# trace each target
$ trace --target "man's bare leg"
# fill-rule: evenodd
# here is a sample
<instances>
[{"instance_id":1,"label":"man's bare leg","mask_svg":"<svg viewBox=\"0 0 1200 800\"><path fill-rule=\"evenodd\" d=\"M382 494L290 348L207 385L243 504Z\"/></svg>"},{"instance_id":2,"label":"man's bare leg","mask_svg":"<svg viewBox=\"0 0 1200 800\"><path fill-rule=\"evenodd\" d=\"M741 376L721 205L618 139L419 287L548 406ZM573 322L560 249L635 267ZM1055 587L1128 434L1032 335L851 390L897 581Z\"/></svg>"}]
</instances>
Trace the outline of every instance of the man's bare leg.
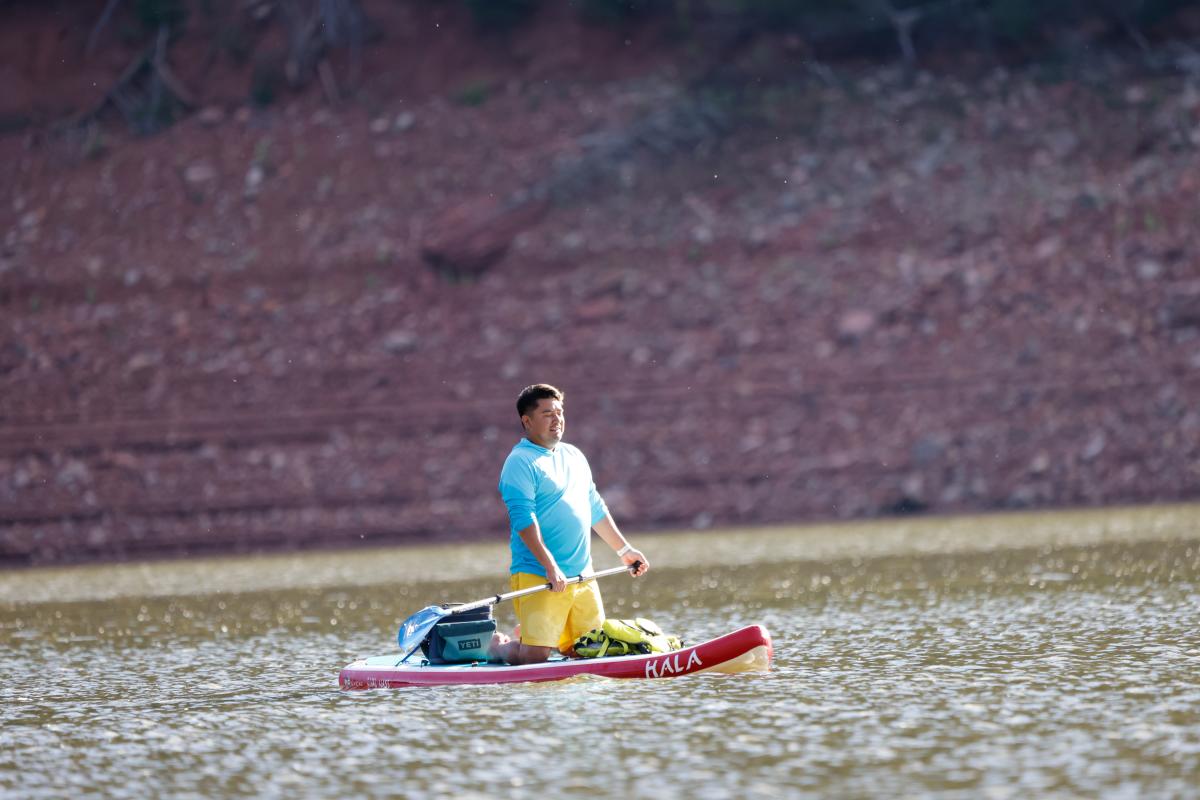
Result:
<instances>
[{"instance_id":1,"label":"man's bare leg","mask_svg":"<svg viewBox=\"0 0 1200 800\"><path fill-rule=\"evenodd\" d=\"M545 662L558 650L553 647L545 647L522 644L518 639L510 639L503 634L497 633L493 637L489 650L489 660L502 661L511 665L516 665Z\"/></svg>"}]
</instances>

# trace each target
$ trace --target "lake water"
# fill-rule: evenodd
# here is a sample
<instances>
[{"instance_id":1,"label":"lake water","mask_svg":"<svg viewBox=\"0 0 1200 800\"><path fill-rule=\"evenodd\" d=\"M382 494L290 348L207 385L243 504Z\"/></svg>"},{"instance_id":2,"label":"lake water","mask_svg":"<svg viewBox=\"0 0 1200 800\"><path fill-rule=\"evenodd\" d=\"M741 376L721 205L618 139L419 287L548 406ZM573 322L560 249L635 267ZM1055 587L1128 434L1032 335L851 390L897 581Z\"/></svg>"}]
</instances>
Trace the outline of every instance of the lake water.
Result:
<instances>
[{"instance_id":1,"label":"lake water","mask_svg":"<svg viewBox=\"0 0 1200 800\"><path fill-rule=\"evenodd\" d=\"M753 622L767 625L775 640L772 672L633 682L588 678L548 684L341 692L335 683L339 669L359 656L392 653L397 623L429 602L475 600L506 589L504 546L400 549L0 573L0 795L36 799L90 793L111 797L323 797L346 796L501 797L560 791L591 797L1066 796L1197 797L1200 786L1200 508L1170 507L634 536L655 567L645 578L607 577L601 585L611 616L648 616L693 643ZM498 617L511 625L511 608L501 606Z\"/></svg>"}]
</instances>

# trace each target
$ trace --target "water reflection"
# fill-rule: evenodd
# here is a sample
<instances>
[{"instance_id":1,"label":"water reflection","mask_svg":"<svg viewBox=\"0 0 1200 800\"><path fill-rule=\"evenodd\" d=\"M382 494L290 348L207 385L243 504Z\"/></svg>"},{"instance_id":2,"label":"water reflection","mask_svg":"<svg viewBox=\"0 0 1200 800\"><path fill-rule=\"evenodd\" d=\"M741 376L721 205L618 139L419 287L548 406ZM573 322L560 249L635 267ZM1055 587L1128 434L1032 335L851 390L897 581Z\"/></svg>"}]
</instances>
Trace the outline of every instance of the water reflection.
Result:
<instances>
[{"instance_id":1,"label":"water reflection","mask_svg":"<svg viewBox=\"0 0 1200 800\"><path fill-rule=\"evenodd\" d=\"M10 604L0 611L0 794L49 798L84 791L109 796L507 796L564 789L601 797L748 797L923 794L1013 797L1036 795L1188 795L1200 770L1200 640L1194 623L1200 602L1200 542L1153 524L1120 540L1024 539L1014 530L1016 548L920 547L844 550L836 557L796 558L771 531L743 536L740 552L762 552L760 559L712 557L712 538L693 539L689 547L709 555L692 569L662 540L663 566L644 580L610 579L603 588L612 615L644 614L695 642L746 624L763 623L775 634L776 668L769 674L621 682L587 678L552 684L342 693L335 689L337 670L358 656L389 652L396 624L415 609L442 599L473 599L492 590L488 579L356 584L349 580L264 591L114 597L103 601ZM809 535L808 551L835 548Z\"/></svg>"}]
</instances>

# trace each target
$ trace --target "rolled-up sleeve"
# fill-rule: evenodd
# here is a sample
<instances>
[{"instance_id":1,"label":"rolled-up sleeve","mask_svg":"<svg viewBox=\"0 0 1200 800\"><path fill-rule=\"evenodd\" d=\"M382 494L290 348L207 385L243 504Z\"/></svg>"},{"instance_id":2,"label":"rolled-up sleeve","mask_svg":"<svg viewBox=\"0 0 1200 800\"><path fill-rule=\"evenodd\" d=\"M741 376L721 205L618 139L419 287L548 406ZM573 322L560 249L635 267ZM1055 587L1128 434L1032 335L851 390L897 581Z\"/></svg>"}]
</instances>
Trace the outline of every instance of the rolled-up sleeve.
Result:
<instances>
[{"instance_id":1,"label":"rolled-up sleeve","mask_svg":"<svg viewBox=\"0 0 1200 800\"><path fill-rule=\"evenodd\" d=\"M589 498L591 509L591 524L593 526L607 517L609 513L609 511L605 502L598 492L593 481L589 489Z\"/></svg>"},{"instance_id":2,"label":"rolled-up sleeve","mask_svg":"<svg viewBox=\"0 0 1200 800\"><path fill-rule=\"evenodd\" d=\"M500 477L499 490L503 501L507 507L512 533L516 534L532 525L535 519L535 491L534 472L528 463L511 461L505 464Z\"/></svg>"}]
</instances>

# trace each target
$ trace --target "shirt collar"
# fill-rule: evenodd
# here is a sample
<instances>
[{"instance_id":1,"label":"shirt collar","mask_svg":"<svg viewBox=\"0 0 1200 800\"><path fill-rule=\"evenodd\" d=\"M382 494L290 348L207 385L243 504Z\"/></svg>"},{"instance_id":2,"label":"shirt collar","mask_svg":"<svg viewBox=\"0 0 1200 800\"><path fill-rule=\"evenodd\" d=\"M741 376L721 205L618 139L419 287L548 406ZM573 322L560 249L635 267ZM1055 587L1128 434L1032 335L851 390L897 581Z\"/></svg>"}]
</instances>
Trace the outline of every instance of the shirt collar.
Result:
<instances>
[{"instance_id":1,"label":"shirt collar","mask_svg":"<svg viewBox=\"0 0 1200 800\"><path fill-rule=\"evenodd\" d=\"M550 454L555 452L555 450L551 450L543 447L533 442L526 437L523 437L517 446L527 446L541 453L545 453Z\"/></svg>"}]
</instances>

